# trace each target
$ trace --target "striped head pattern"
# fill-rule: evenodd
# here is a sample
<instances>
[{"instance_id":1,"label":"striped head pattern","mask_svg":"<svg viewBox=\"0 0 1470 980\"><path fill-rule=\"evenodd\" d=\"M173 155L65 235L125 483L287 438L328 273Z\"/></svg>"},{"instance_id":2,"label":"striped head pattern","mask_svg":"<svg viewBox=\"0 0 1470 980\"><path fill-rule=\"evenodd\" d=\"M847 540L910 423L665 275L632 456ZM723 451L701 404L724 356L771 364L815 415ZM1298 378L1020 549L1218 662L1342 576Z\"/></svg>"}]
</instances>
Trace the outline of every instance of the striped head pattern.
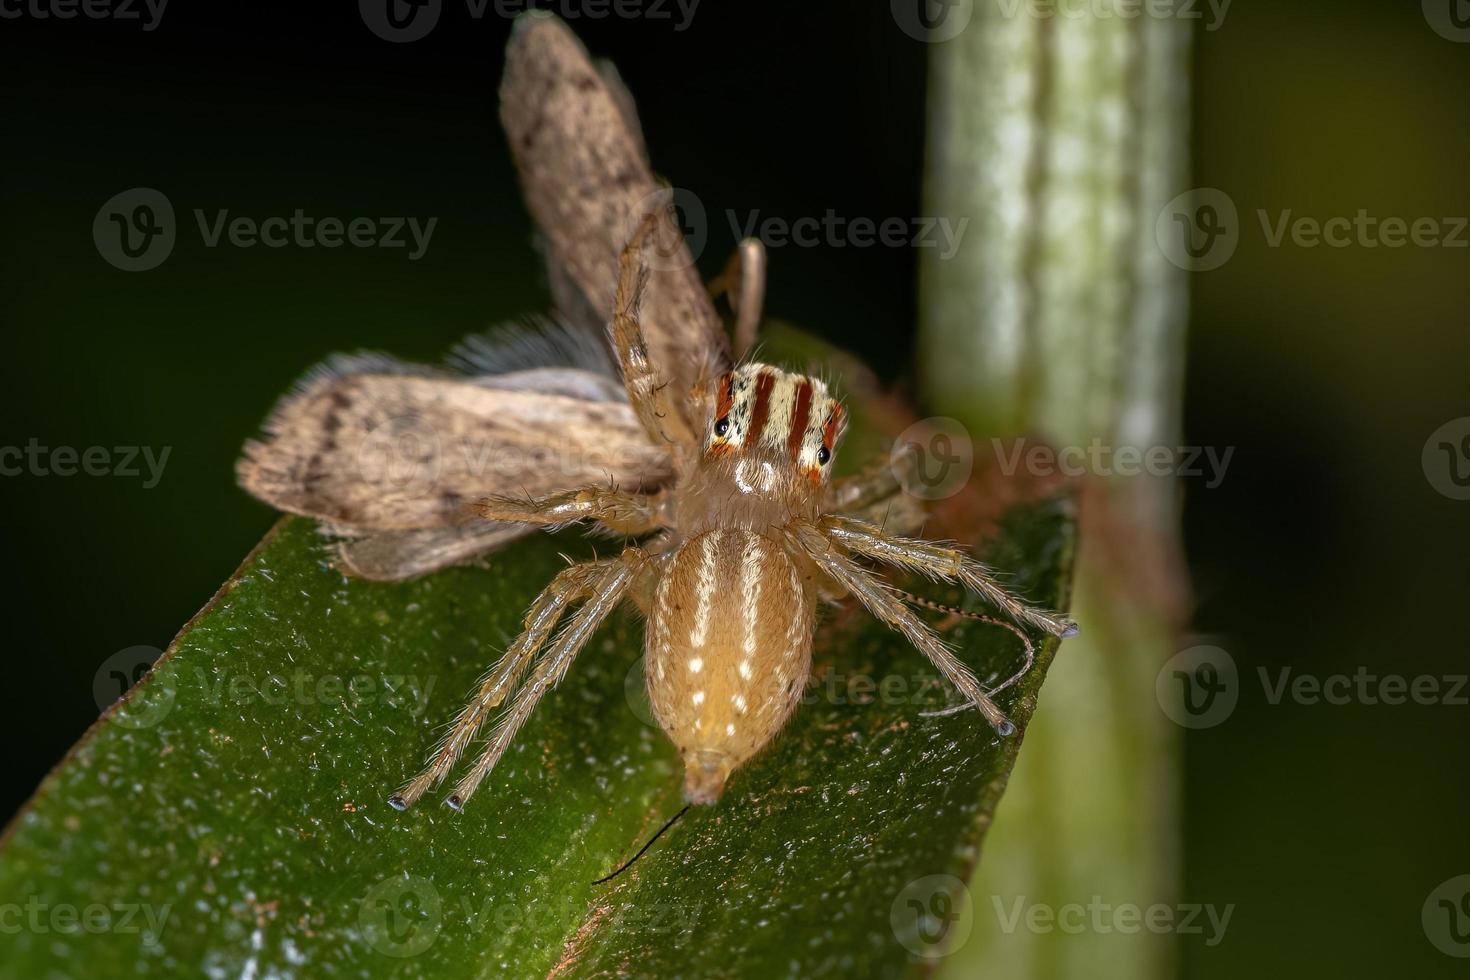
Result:
<instances>
[{"instance_id":1,"label":"striped head pattern","mask_svg":"<svg viewBox=\"0 0 1470 980\"><path fill-rule=\"evenodd\" d=\"M815 484L826 481L844 424L844 410L821 380L751 362L721 376L716 386L717 402L706 437L705 450L709 456L760 456L767 459L785 459Z\"/></svg>"}]
</instances>

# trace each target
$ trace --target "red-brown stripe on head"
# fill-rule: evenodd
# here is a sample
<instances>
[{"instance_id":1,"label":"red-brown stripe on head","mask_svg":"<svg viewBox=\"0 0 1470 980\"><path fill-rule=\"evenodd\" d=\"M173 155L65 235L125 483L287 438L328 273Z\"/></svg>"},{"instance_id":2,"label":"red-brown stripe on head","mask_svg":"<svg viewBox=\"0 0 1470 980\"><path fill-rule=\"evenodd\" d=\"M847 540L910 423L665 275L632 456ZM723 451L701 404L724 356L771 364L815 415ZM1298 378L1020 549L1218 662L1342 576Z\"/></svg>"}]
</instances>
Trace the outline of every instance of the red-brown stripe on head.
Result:
<instances>
[{"instance_id":1,"label":"red-brown stripe on head","mask_svg":"<svg viewBox=\"0 0 1470 980\"><path fill-rule=\"evenodd\" d=\"M721 380L720 394L710 426L705 450L713 456L759 450L764 457L784 459L816 483L825 480L840 435L843 417L842 409L821 380L760 364L745 364Z\"/></svg>"}]
</instances>

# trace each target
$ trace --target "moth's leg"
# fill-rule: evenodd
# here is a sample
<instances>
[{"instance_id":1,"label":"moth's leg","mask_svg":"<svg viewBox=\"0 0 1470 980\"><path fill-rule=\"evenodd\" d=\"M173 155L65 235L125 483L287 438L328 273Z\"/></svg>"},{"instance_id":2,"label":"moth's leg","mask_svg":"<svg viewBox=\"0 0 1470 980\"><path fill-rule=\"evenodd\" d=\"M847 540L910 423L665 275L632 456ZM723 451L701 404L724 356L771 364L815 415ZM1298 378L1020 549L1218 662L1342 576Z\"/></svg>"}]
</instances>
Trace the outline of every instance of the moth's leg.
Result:
<instances>
[{"instance_id":1,"label":"moth's leg","mask_svg":"<svg viewBox=\"0 0 1470 980\"><path fill-rule=\"evenodd\" d=\"M529 661L544 644L569 605L585 596L614 561L574 564L559 573L533 603L525 616L523 632L482 680L476 695L460 712L446 735L432 753L424 770L388 801L399 811L413 805L430 789L439 784L454 766L464 750L473 739L490 711L501 704L525 669Z\"/></svg>"},{"instance_id":2,"label":"moth's leg","mask_svg":"<svg viewBox=\"0 0 1470 980\"><path fill-rule=\"evenodd\" d=\"M988 568L953 546L888 533L876 525L841 515L825 515L820 522L821 530L833 541L852 553L917 572L929 578L962 584L1002 611L1016 622L1035 626L1053 635L1064 638L1075 635L1078 629L1075 623L1054 613L1029 605L1002 587Z\"/></svg>"},{"instance_id":3,"label":"moth's leg","mask_svg":"<svg viewBox=\"0 0 1470 980\"><path fill-rule=\"evenodd\" d=\"M730 306L735 315L733 353L736 361L743 361L754 347L761 318L767 279L767 255L760 238L748 237L740 242L720 276L710 283L711 295L728 294Z\"/></svg>"},{"instance_id":4,"label":"moth's leg","mask_svg":"<svg viewBox=\"0 0 1470 980\"><path fill-rule=\"evenodd\" d=\"M563 679L572 661L598 627L628 591L636 576L647 567L647 555L637 548L627 548L618 559L603 563L603 568L589 589L588 599L553 640L551 647L539 656L526 680L517 692L510 706L496 723L482 753L446 802L458 811L474 793L482 780L499 761L521 727L544 695Z\"/></svg>"},{"instance_id":5,"label":"moth's leg","mask_svg":"<svg viewBox=\"0 0 1470 980\"><path fill-rule=\"evenodd\" d=\"M678 443L691 447L696 441L683 416L675 408L668 389L669 381L650 360L647 347L638 318L638 310L649 273L641 255L644 243L657 222L659 212L655 211L645 216L621 254L611 331L612 343L619 360L627 393L643 427L657 443Z\"/></svg>"},{"instance_id":6,"label":"moth's leg","mask_svg":"<svg viewBox=\"0 0 1470 980\"><path fill-rule=\"evenodd\" d=\"M871 572L859 567L832 542L824 530L805 522L796 522L786 528L787 537L827 576L858 599L875 617L900 633L916 648L930 659L943 675L973 703L997 732L1004 736L1014 733L1015 727L984 690L973 673L917 614L905 604L888 584Z\"/></svg>"},{"instance_id":7,"label":"moth's leg","mask_svg":"<svg viewBox=\"0 0 1470 980\"><path fill-rule=\"evenodd\" d=\"M594 520L623 535L636 536L648 533L667 524L669 499L662 491L652 494L629 493L610 487L594 486L567 490L539 497L494 496L483 498L474 505L475 512L490 521L558 527L585 520Z\"/></svg>"}]
</instances>

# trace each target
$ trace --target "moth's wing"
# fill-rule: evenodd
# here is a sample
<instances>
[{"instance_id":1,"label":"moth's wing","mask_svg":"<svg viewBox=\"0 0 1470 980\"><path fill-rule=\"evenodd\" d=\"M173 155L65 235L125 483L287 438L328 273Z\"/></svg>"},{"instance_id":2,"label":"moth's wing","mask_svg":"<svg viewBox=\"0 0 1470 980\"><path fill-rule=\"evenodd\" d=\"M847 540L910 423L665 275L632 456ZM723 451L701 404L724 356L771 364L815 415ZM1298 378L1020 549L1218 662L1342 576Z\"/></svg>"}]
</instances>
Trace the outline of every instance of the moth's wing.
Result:
<instances>
[{"instance_id":1,"label":"moth's wing","mask_svg":"<svg viewBox=\"0 0 1470 980\"><path fill-rule=\"evenodd\" d=\"M628 403L576 396L579 385L592 392L608 379L573 368L532 369L479 380L393 369L388 365L365 364L365 370L335 369L318 372L282 402L265 426L265 438L248 444L236 471L243 488L276 508L365 533L453 528L478 520L468 508L484 494L543 494L572 487L610 481L630 489L658 487L672 476L668 451L649 442Z\"/></svg>"},{"instance_id":2,"label":"moth's wing","mask_svg":"<svg viewBox=\"0 0 1470 980\"><path fill-rule=\"evenodd\" d=\"M439 528L373 533L354 528L325 528L336 539L338 566L345 573L371 581L401 581L470 561L532 531L528 526L479 520L461 525Z\"/></svg>"},{"instance_id":3,"label":"moth's wing","mask_svg":"<svg viewBox=\"0 0 1470 980\"><path fill-rule=\"evenodd\" d=\"M508 47L505 74L500 91L501 117L519 173L527 205L542 234L556 285L561 274L575 286L604 324L611 318L619 254L645 214L668 194L650 169L627 91L596 68L581 43L558 18L528 13L518 18ZM648 253L656 257L643 297L640 318L653 363L682 392L690 389L713 368L722 369L730 357L726 334L680 232L663 207ZM690 420L697 431L703 420Z\"/></svg>"}]
</instances>

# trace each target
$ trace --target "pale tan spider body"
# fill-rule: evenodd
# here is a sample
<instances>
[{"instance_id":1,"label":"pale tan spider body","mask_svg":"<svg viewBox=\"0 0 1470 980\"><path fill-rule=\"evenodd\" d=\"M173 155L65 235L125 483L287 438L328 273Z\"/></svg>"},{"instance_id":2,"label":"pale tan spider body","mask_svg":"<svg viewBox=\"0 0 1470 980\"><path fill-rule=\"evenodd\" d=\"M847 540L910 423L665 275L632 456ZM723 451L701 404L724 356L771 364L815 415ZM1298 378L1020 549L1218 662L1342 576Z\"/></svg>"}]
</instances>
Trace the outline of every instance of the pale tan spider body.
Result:
<instances>
[{"instance_id":1,"label":"pale tan spider body","mask_svg":"<svg viewBox=\"0 0 1470 980\"><path fill-rule=\"evenodd\" d=\"M692 802L709 803L717 799L729 774L758 752L778 732L798 702L808 676L819 577L810 562L787 546L780 530L797 521L817 520L843 413L821 381L760 364L748 364L719 378L695 470L673 490L674 525L685 537L665 560L648 614L645 667L651 703L659 723L679 749L685 765L685 797Z\"/></svg>"}]
</instances>

